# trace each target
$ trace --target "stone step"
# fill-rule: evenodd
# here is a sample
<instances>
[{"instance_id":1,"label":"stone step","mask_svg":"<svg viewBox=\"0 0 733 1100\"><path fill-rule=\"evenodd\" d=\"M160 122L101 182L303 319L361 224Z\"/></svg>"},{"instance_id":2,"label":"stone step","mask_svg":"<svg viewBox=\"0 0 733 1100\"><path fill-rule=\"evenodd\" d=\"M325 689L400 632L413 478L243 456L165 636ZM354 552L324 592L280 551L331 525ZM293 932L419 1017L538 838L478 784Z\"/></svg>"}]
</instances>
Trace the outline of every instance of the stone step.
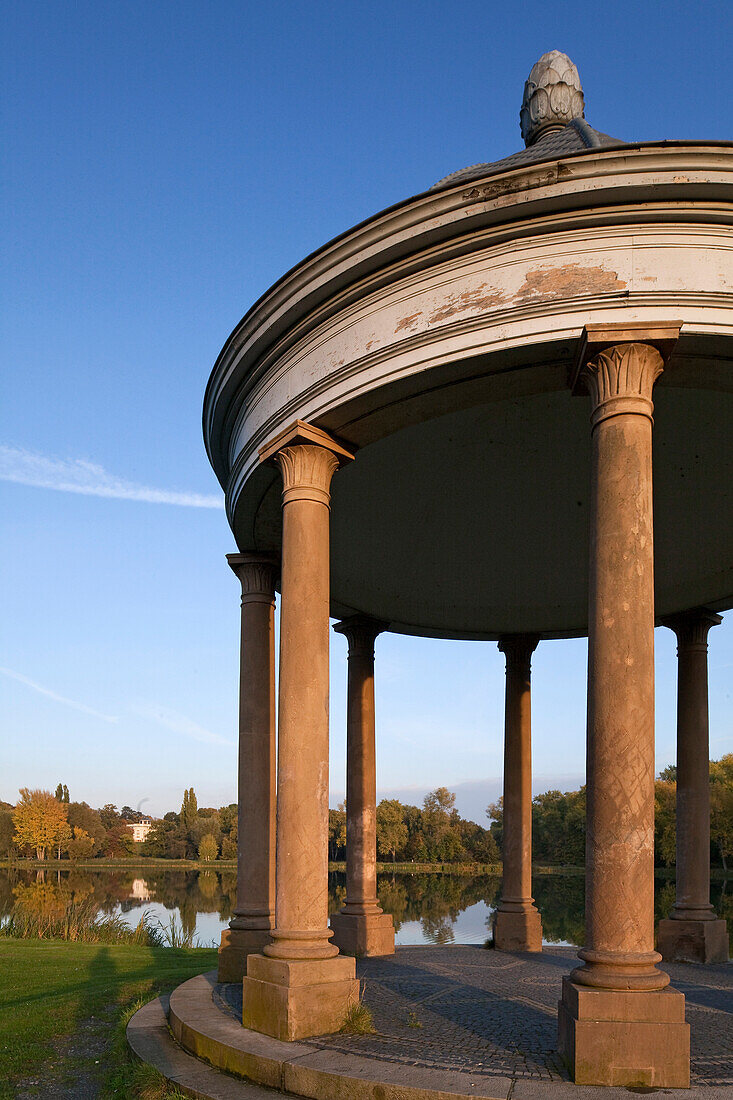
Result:
<instances>
[{"instance_id":1,"label":"stone step","mask_svg":"<svg viewBox=\"0 0 733 1100\"><path fill-rule=\"evenodd\" d=\"M197 1058L185 1052L172 1036L168 1027L169 997L159 997L142 1007L131 1019L127 1028L127 1041L136 1056L156 1069L183 1093L198 1100L272 1100L277 1094L272 1090L241 1079L234 1078L208 1065Z\"/></svg>"},{"instance_id":2,"label":"stone step","mask_svg":"<svg viewBox=\"0 0 733 1100\"><path fill-rule=\"evenodd\" d=\"M511 1079L500 1076L490 1077L452 1070L437 1069L408 1063L383 1061L350 1053L322 1049L300 1042L285 1042L242 1027L238 1021L216 1007L212 1000L212 992L216 982L216 971L190 979L174 990L170 997L169 1020L172 1034L185 1050L226 1071L240 1075L259 1085L313 1100L467 1100L479 1097L483 1100L507 1100L512 1084Z\"/></svg>"},{"instance_id":3,"label":"stone step","mask_svg":"<svg viewBox=\"0 0 733 1100\"><path fill-rule=\"evenodd\" d=\"M216 984L216 971L184 981L168 998L158 998L142 1008L128 1023L127 1038L136 1055L156 1068L186 1095L208 1100L276 1100L276 1095L311 1100L516 1100L629 1100L630 1091L660 1091L667 1100L733 1100L733 1088L727 1085L698 1084L691 1089L630 1089L620 1086L599 1087L518 1076L495 1076L417 1064L412 1059L392 1061L296 1042L284 1042L242 1027L238 1020L215 1003L211 996ZM721 989L726 982L721 968ZM707 1015L718 1010L707 1008Z\"/></svg>"}]
</instances>

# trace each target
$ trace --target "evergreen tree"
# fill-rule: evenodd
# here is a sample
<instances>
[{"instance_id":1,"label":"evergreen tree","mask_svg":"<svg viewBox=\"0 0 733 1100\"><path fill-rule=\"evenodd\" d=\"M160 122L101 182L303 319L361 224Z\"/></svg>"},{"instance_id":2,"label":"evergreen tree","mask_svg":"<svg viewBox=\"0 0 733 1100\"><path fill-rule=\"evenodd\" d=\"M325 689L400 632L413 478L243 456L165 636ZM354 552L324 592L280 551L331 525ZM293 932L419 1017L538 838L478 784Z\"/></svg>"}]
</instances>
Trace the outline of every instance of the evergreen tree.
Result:
<instances>
[{"instance_id":1,"label":"evergreen tree","mask_svg":"<svg viewBox=\"0 0 733 1100\"><path fill-rule=\"evenodd\" d=\"M190 830L196 820L198 813L198 809L196 796L193 786L184 792L183 799L180 813L181 823L187 831Z\"/></svg>"},{"instance_id":2,"label":"evergreen tree","mask_svg":"<svg viewBox=\"0 0 733 1100\"><path fill-rule=\"evenodd\" d=\"M55 791L54 798L59 802L63 802L63 787L61 783L59 783Z\"/></svg>"}]
</instances>

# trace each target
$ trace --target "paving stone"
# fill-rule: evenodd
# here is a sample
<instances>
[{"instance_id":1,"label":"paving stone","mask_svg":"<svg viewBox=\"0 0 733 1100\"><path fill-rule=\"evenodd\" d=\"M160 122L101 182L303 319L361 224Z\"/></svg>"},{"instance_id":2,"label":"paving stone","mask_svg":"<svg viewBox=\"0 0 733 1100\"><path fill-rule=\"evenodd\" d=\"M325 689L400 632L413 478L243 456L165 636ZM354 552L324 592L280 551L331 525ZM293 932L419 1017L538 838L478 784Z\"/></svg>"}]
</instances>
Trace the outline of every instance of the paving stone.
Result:
<instances>
[{"instance_id":1,"label":"paving stone","mask_svg":"<svg viewBox=\"0 0 733 1100\"><path fill-rule=\"evenodd\" d=\"M301 1040L303 1045L319 1050L361 1056L392 1064L469 1073L475 1077L501 1076L516 1080L511 1100L532 1100L531 1088L540 1088L543 1082L569 1082L569 1076L557 1052L557 1002L560 996L562 976L578 964L575 949L548 947L539 955L509 955L475 946L430 947L399 947L393 957L358 960L357 972L362 981L364 1003L371 1009L376 1033L368 1035L333 1035ZM685 964L668 964L673 985L685 994L691 1031L691 1075L693 1084L726 1087L733 1085L733 968L726 963L702 967ZM214 1001L225 1012L241 1020L241 984L216 986ZM611 1100L611 1091L603 1089L603 1096Z\"/></svg>"}]
</instances>

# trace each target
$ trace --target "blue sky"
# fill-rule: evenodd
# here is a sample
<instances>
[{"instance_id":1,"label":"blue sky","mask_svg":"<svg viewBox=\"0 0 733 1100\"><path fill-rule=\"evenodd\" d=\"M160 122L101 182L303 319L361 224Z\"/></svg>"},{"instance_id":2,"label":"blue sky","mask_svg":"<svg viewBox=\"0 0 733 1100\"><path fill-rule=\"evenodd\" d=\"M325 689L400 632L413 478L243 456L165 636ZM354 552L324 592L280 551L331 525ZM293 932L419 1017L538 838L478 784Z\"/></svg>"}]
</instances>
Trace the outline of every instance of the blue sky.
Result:
<instances>
[{"instance_id":1,"label":"blue sky","mask_svg":"<svg viewBox=\"0 0 733 1100\"><path fill-rule=\"evenodd\" d=\"M524 80L538 55L555 47L568 52L580 69L590 124L627 140L729 136L729 4L620 3L601 9L582 4L404 3L94 3L2 3L2 145L4 162L0 504L3 516L0 657L3 738L0 797L15 802L18 786L52 787L62 779L76 799L138 805L157 813L180 804L183 788L194 784L201 804L221 804L235 798L238 591L223 555L235 549L201 440L201 406L206 379L227 335L255 298L304 255L351 225L466 165L503 156L521 147L518 114ZM476 817L498 790L502 756L503 660L494 645L383 637L378 642L379 785L416 800L439 783L454 787L465 812ZM574 786L584 770L586 644L575 641L541 645L534 660L534 767L539 786ZM732 750L733 619L711 633L711 754ZM675 638L658 631L658 765L674 759ZM332 661L332 788L336 799L344 786L345 642L335 636Z\"/></svg>"}]
</instances>

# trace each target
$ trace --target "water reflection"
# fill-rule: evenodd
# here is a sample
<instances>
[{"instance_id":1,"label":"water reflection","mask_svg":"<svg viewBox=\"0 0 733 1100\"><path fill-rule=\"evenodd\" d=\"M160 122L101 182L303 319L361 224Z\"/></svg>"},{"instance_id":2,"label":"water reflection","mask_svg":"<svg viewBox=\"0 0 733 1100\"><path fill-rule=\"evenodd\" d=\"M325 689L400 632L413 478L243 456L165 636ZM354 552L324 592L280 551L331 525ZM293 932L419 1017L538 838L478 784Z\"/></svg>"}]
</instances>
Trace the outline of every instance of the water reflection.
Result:
<instances>
[{"instance_id":1,"label":"water reflection","mask_svg":"<svg viewBox=\"0 0 733 1100\"><path fill-rule=\"evenodd\" d=\"M196 937L200 944L218 943L220 933L231 917L236 895L236 878L233 870L184 871L161 868L148 869L91 871L72 869L0 870L0 919L8 915L16 903L40 916L55 917L63 915L70 903L93 898L102 914L119 913L134 928L145 909L166 927L174 915L185 933ZM393 915L398 944L483 943L489 935L493 912L501 892L499 876L426 875L395 872L379 875L378 891L382 908ZM553 874L535 876L533 887L546 942L581 944L584 938L584 880L582 875ZM733 889L722 879L712 882L712 901L719 915L727 917L733 928ZM674 881L657 878L655 896L655 919L666 916L674 901ZM344 873L332 873L329 877L329 912L336 912L343 904L346 890Z\"/></svg>"}]
</instances>

